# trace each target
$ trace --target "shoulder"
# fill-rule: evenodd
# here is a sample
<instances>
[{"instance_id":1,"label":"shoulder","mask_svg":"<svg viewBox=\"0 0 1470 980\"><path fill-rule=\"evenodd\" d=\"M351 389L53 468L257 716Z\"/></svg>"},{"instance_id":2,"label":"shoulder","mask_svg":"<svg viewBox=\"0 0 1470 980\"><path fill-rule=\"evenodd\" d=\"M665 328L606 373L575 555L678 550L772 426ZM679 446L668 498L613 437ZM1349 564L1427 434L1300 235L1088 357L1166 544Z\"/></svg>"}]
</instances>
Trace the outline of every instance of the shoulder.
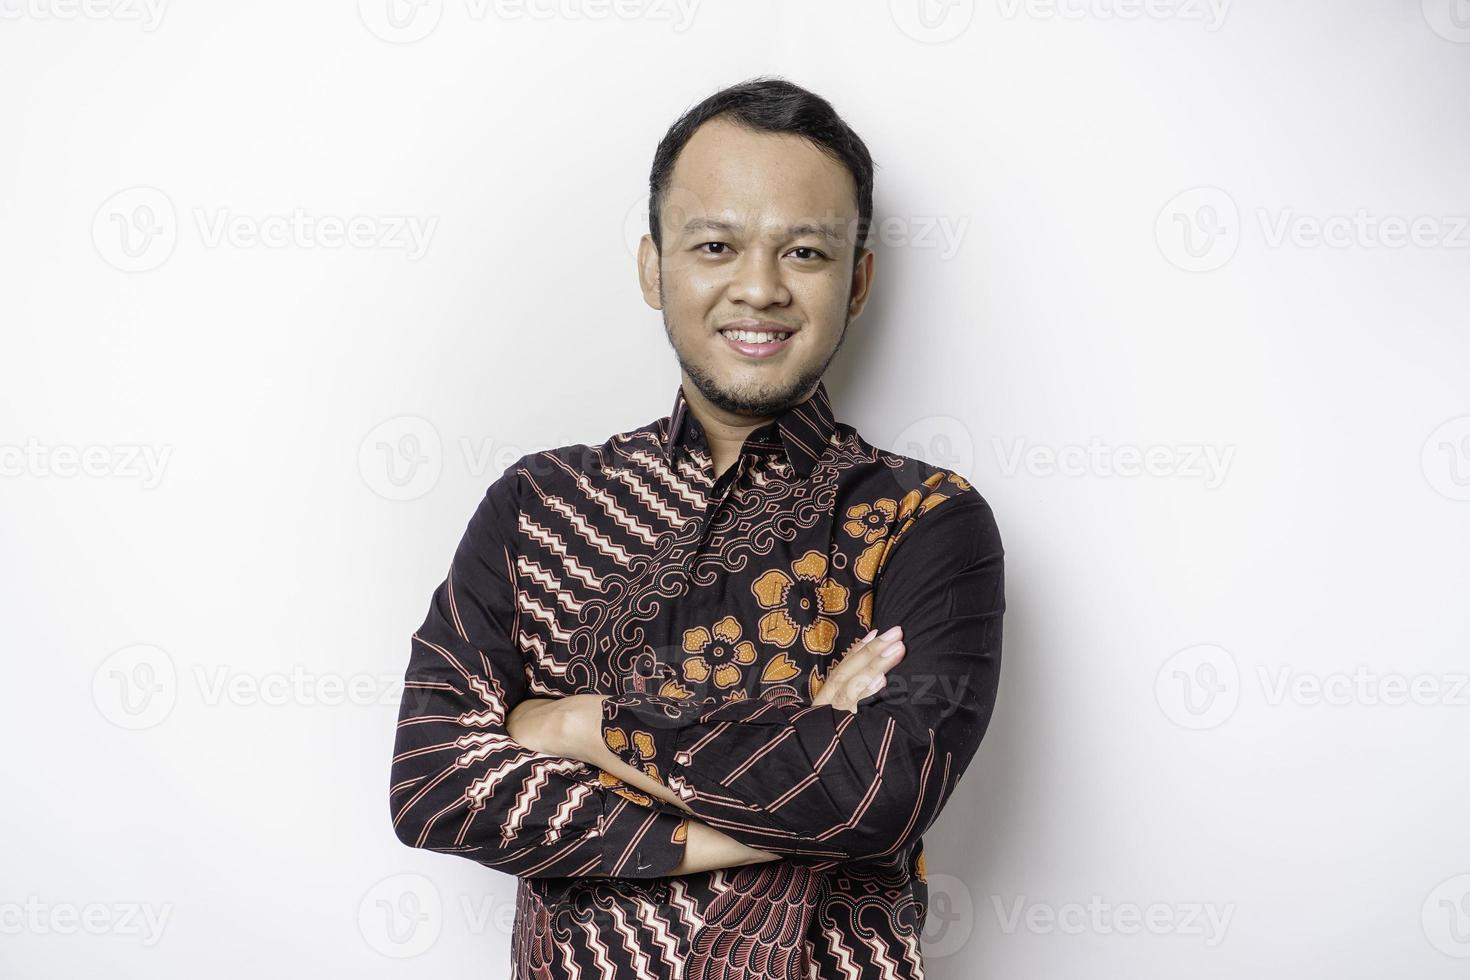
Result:
<instances>
[{"instance_id":1,"label":"shoulder","mask_svg":"<svg viewBox=\"0 0 1470 980\"><path fill-rule=\"evenodd\" d=\"M952 467L872 446L854 432L848 435L860 449L859 455L873 463L863 467L860 481L864 488L853 496L856 503L847 510L882 509L890 522L887 550L891 551L903 540L922 527L928 529L924 535L968 540L993 552L1001 549L998 526L990 503L972 482Z\"/></svg>"},{"instance_id":2,"label":"shoulder","mask_svg":"<svg viewBox=\"0 0 1470 980\"><path fill-rule=\"evenodd\" d=\"M501 504L518 508L548 494L563 495L584 484L586 477L599 478L616 469L649 459L661 450L663 434L669 419L664 417L637 427L617 432L597 443L573 443L526 452L508 465L487 490L487 497Z\"/></svg>"}]
</instances>

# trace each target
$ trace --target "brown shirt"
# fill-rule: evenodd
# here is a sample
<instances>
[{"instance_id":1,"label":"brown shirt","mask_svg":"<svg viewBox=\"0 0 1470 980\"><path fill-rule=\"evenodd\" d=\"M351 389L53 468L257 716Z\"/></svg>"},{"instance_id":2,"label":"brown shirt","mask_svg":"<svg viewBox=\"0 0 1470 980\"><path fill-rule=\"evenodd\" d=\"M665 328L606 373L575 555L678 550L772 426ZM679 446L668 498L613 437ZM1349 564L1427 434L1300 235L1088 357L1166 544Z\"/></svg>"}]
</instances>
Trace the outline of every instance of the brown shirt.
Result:
<instances>
[{"instance_id":1,"label":"brown shirt","mask_svg":"<svg viewBox=\"0 0 1470 980\"><path fill-rule=\"evenodd\" d=\"M929 905L922 841L977 749L992 712L998 678L1004 604L1002 544L989 505L958 473L874 448L833 414L824 385L812 397L747 436L739 460L716 480L707 442L679 389L670 415L594 446L576 445L525 456L493 483L473 516L411 648L392 773L391 808L397 835L409 845L453 853L520 877L512 948L516 976L705 977L922 977L919 937ZM520 699L606 693L601 735L609 749L673 789L700 820L749 845L782 855L777 862L671 877L682 856L688 817L593 766L526 750L506 736L504 718ZM904 627L906 653L882 690L862 700L856 713L809 703L832 666L870 628Z\"/></svg>"}]
</instances>

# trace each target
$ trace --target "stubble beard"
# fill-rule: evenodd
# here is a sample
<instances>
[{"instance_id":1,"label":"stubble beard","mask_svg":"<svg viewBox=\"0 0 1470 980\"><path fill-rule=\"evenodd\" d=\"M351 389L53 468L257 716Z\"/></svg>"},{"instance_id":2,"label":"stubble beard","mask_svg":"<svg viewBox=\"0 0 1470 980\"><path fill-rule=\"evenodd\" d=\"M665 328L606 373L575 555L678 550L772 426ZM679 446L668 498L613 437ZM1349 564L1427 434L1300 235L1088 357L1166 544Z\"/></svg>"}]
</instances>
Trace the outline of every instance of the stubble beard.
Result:
<instances>
[{"instance_id":1,"label":"stubble beard","mask_svg":"<svg viewBox=\"0 0 1470 980\"><path fill-rule=\"evenodd\" d=\"M661 315L666 335L682 369L705 399L718 408L733 414L757 417L774 417L805 400L826 371L844 341L851 318L850 312L845 312L843 326L837 342L821 363L804 370L790 382L775 390L740 390L732 388L686 356L675 339L667 312L667 302L661 302ZM660 296L663 301L663 290L660 282Z\"/></svg>"}]
</instances>

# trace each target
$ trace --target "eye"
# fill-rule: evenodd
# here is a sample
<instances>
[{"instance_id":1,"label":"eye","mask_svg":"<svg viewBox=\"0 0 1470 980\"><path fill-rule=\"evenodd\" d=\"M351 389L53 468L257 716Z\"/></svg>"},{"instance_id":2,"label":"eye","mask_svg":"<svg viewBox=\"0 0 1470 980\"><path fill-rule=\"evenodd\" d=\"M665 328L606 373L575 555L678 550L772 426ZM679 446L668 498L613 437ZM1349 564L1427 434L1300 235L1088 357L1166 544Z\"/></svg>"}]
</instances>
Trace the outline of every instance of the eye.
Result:
<instances>
[{"instance_id":1,"label":"eye","mask_svg":"<svg viewBox=\"0 0 1470 980\"><path fill-rule=\"evenodd\" d=\"M704 249L708 247L712 247L720 249L727 249L729 246L722 242L707 242L696 246L696 249ZM725 253L716 251L709 251L704 254L717 255Z\"/></svg>"},{"instance_id":2,"label":"eye","mask_svg":"<svg viewBox=\"0 0 1470 980\"><path fill-rule=\"evenodd\" d=\"M796 257L802 259L813 259L826 257L821 251L809 246L798 246L792 250L792 254L799 253L809 253L804 255L797 255Z\"/></svg>"}]
</instances>

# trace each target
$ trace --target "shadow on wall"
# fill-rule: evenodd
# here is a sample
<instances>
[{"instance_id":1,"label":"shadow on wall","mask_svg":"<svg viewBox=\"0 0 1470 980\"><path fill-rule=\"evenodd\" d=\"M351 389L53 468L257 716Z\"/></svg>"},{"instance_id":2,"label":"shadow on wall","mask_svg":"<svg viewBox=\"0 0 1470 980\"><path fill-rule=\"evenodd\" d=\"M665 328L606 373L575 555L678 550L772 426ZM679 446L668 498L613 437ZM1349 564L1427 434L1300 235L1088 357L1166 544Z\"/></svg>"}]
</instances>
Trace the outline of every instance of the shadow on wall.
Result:
<instances>
[{"instance_id":1,"label":"shadow on wall","mask_svg":"<svg viewBox=\"0 0 1470 980\"><path fill-rule=\"evenodd\" d=\"M1007 554L1006 599L1000 683L995 709L979 749L939 818L924 838L926 872L930 885L929 914L922 937L927 973L936 980L968 980L979 962L983 920L992 913L993 876L1005 862L1004 855L1026 845L1025 826L1035 819L1018 808L1023 744L1027 759L1059 757L1040 741L1050 728L1040 725L1022 733L1023 718L1046 718L1046 703L1024 704L1020 700L1044 685L1027 681L1038 658L1031 656L1029 604L1013 558L1024 545L1008 528L998 489L973 480L979 474L963 473L993 505ZM911 330L908 298L926 283L902 280L900 267L876 245L874 289L861 316L852 325L825 378L839 418L850 421L864 438L878 447L902 452L890 442L912 418L875 419L865 410L863 392L898 389L916 392L913 415L944 412L952 402L943 396L931 405L922 401L929 384L924 378L897 379L883 367L883 356L903 346L902 333ZM946 356L943 348L931 348L928 354L913 355L914 364ZM946 335L930 325L921 332L927 337ZM985 427L976 421L977 439Z\"/></svg>"}]
</instances>

